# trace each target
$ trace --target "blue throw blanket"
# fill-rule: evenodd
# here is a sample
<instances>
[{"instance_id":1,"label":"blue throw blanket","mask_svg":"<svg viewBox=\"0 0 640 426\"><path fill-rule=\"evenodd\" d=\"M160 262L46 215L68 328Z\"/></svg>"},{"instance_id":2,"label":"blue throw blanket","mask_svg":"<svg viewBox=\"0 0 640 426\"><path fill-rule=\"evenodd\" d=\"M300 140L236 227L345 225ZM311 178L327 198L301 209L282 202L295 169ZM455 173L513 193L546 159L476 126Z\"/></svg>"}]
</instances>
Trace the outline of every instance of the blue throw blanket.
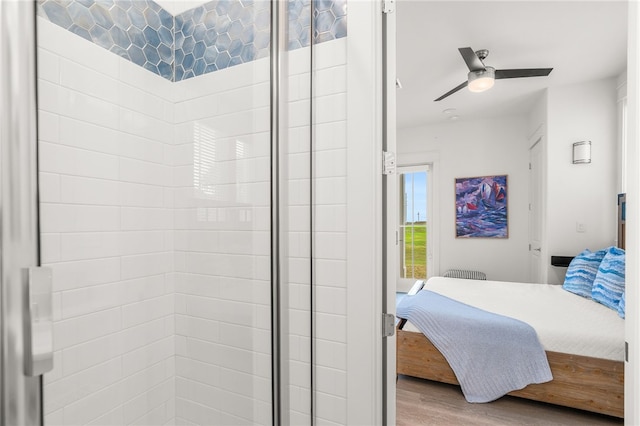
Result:
<instances>
[{"instance_id":1,"label":"blue throw blanket","mask_svg":"<svg viewBox=\"0 0 640 426\"><path fill-rule=\"evenodd\" d=\"M427 290L422 290L414 296L405 296L397 307L397 317L408 320L422 332L445 357L455 374L467 401L477 403L493 401L512 391L521 389L531 383L543 383L553 379L544 350L540 344L535 331L532 327L521 321L479 309Z\"/></svg>"}]
</instances>

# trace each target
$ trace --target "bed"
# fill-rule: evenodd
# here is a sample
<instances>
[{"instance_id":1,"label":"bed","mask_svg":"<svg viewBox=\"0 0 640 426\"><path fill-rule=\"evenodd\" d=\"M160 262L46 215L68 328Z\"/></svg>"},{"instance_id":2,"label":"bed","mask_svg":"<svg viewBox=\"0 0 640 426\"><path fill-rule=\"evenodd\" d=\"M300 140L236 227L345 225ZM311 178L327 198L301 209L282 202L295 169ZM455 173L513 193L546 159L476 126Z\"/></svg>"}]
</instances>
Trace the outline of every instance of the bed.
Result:
<instances>
[{"instance_id":1,"label":"bed","mask_svg":"<svg viewBox=\"0 0 640 426\"><path fill-rule=\"evenodd\" d=\"M432 277L425 285L425 289L478 308L523 321L534 328L545 351L553 377L551 382L530 385L508 394L515 396L624 418L624 320L618 317L616 312L591 300L569 293L557 285L485 281L438 277ZM397 331L397 373L452 384L459 383L445 358L427 338L408 321L400 321Z\"/></svg>"}]
</instances>

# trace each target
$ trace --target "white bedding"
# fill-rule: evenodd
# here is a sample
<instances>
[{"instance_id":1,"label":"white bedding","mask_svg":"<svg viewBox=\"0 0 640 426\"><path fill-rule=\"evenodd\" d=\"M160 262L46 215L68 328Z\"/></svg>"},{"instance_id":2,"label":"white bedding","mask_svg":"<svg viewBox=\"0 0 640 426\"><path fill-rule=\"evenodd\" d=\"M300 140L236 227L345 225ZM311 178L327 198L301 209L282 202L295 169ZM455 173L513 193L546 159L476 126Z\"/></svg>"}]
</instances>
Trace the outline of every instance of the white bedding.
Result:
<instances>
[{"instance_id":1,"label":"white bedding","mask_svg":"<svg viewBox=\"0 0 640 426\"><path fill-rule=\"evenodd\" d=\"M619 361L624 361L624 320L619 317L616 312L594 301L567 292L559 285L487 281L437 277L428 280L424 288L467 304L495 313L511 317L526 322L536 330L539 340L545 350ZM420 332L408 322L403 329L409 331Z\"/></svg>"}]
</instances>

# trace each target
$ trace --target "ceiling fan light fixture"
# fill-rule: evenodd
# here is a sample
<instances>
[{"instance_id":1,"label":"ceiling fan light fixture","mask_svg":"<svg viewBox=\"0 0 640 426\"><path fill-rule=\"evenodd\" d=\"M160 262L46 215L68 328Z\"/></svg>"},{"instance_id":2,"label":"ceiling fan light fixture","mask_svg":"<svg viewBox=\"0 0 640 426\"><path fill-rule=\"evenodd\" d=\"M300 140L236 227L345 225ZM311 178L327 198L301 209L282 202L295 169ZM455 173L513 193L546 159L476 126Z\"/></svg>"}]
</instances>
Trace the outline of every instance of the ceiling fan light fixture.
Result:
<instances>
[{"instance_id":1,"label":"ceiling fan light fixture","mask_svg":"<svg viewBox=\"0 0 640 426\"><path fill-rule=\"evenodd\" d=\"M478 93L483 92L489 89L494 86L495 80L495 68L491 67L487 67L483 70L472 71L468 73L468 89L472 92Z\"/></svg>"},{"instance_id":2,"label":"ceiling fan light fixture","mask_svg":"<svg viewBox=\"0 0 640 426\"><path fill-rule=\"evenodd\" d=\"M474 52L470 47L463 47L458 49L469 70L467 80L433 101L440 101L466 87L472 92L483 92L493 87L496 79L506 79L548 76L554 68L503 69L497 70L495 68L487 66L483 62L486 58L489 52L485 49Z\"/></svg>"}]
</instances>

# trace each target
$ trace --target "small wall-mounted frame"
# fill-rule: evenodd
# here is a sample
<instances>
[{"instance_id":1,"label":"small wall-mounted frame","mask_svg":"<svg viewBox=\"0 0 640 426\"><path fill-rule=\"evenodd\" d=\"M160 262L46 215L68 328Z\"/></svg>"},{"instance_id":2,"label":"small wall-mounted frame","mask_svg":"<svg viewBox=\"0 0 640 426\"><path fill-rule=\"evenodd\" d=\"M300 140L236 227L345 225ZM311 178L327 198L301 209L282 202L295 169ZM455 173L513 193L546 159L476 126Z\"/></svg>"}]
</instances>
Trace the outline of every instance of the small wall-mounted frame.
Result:
<instances>
[{"instance_id":1,"label":"small wall-mounted frame","mask_svg":"<svg viewBox=\"0 0 640 426\"><path fill-rule=\"evenodd\" d=\"M591 163L591 141L581 141L573 143L573 155L572 164L586 164Z\"/></svg>"}]
</instances>

